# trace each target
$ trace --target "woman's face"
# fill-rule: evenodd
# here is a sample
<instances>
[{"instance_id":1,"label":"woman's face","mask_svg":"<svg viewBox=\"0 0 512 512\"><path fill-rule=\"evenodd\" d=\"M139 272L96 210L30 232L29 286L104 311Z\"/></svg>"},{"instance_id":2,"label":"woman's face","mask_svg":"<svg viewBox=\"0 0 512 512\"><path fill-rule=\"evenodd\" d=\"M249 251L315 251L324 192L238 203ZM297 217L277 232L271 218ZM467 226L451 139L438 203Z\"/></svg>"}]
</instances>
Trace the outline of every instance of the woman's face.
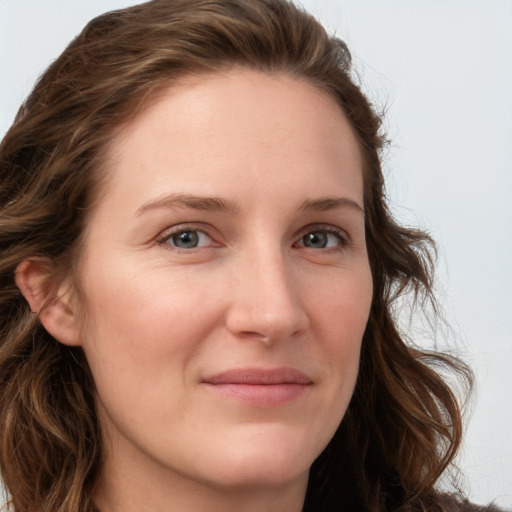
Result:
<instances>
[{"instance_id":1,"label":"woman's face","mask_svg":"<svg viewBox=\"0 0 512 512\"><path fill-rule=\"evenodd\" d=\"M79 273L87 313L77 343L83 347L96 383L100 424L107 441L106 473L115 479L194 482L214 486L273 486L306 481L309 466L331 439L347 408L357 377L361 341L369 313L372 285L364 232L362 162L355 138L343 113L331 97L308 83L287 76L240 69L190 80L173 87L120 130L108 152L109 180L89 218Z\"/></svg>"}]
</instances>

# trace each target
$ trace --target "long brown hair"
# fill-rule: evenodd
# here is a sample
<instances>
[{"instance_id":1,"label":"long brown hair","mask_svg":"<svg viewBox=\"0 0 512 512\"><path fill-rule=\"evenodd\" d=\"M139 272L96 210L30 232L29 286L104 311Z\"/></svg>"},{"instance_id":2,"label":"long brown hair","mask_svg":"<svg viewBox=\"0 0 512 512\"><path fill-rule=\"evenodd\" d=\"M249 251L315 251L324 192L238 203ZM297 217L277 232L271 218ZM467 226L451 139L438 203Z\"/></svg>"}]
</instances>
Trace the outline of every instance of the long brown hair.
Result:
<instances>
[{"instance_id":1,"label":"long brown hair","mask_svg":"<svg viewBox=\"0 0 512 512\"><path fill-rule=\"evenodd\" d=\"M433 244L427 234L397 225L387 207L380 159L384 142L380 119L353 79L349 51L343 42L329 35L315 19L286 0L158 0L98 17L89 24L39 80L0 146L0 467L15 511L93 512L91 496L101 468L102 443L94 405L94 384L82 350L61 345L45 331L14 283L17 265L33 256L48 262L48 283L55 283L74 271L87 214L98 194L104 177L103 156L116 127L135 115L158 90L189 74L220 71L238 65L269 72L285 73L304 79L327 91L344 109L359 142L364 162L366 233L375 294L364 339L358 380L352 402L335 436L311 469L306 505L325 511L351 507L377 511L446 509L434 486L457 452L462 436L461 414L456 396L440 374L448 370L470 380L468 369L449 356L424 352L405 342L392 310L397 298L410 294L411 300L432 301Z\"/></svg>"}]
</instances>

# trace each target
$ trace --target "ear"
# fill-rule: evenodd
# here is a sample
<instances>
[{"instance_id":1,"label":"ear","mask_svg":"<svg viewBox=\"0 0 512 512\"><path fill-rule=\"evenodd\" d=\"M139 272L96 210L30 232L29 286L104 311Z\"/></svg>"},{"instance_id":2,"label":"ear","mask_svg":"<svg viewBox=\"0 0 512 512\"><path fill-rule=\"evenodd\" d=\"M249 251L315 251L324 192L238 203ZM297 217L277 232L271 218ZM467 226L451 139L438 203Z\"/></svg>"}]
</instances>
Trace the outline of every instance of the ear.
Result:
<instances>
[{"instance_id":1,"label":"ear","mask_svg":"<svg viewBox=\"0 0 512 512\"><path fill-rule=\"evenodd\" d=\"M16 269L15 280L18 287L31 307L32 312L36 313L47 332L63 344L74 346L80 345L80 333L77 312L73 298L73 291L70 279L64 279L57 287L53 278L54 271L52 264L43 258L31 258L23 261Z\"/></svg>"}]
</instances>

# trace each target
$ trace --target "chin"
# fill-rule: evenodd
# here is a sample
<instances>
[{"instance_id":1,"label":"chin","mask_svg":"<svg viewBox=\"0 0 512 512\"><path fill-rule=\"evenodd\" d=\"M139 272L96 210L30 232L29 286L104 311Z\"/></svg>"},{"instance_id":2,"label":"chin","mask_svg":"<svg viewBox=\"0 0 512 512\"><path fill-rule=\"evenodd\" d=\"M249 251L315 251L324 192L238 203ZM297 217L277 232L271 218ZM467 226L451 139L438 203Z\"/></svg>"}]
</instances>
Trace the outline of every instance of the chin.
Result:
<instances>
[{"instance_id":1,"label":"chin","mask_svg":"<svg viewBox=\"0 0 512 512\"><path fill-rule=\"evenodd\" d=\"M270 429L260 428L258 432L247 433L243 435L233 436L231 441L221 455L222 461L215 464L216 470L216 477L226 485L233 486L264 486L268 487L281 486L307 476L311 465L329 441L330 436L315 443L309 436L307 432L297 433L285 428L280 428L273 425Z\"/></svg>"},{"instance_id":2,"label":"chin","mask_svg":"<svg viewBox=\"0 0 512 512\"><path fill-rule=\"evenodd\" d=\"M229 462L215 473L215 482L218 487L222 488L237 489L250 488L254 489L259 488L282 488L308 476L311 463L293 466L289 460L285 461L279 461L267 459L255 461L246 460L241 464L235 464L231 466Z\"/></svg>"}]
</instances>

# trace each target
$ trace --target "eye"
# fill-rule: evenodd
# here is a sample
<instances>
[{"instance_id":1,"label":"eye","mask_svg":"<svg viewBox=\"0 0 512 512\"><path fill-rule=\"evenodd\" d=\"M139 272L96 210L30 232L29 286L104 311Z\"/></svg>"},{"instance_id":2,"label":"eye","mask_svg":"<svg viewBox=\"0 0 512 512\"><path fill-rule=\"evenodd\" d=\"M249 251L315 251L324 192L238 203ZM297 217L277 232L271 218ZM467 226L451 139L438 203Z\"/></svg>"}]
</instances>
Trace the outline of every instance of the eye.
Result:
<instances>
[{"instance_id":1,"label":"eye","mask_svg":"<svg viewBox=\"0 0 512 512\"><path fill-rule=\"evenodd\" d=\"M331 228L333 229L316 229L303 235L299 242L299 245L305 247L313 249L326 249L347 246L348 241L345 233L339 229Z\"/></svg>"},{"instance_id":2,"label":"eye","mask_svg":"<svg viewBox=\"0 0 512 512\"><path fill-rule=\"evenodd\" d=\"M180 229L167 234L159 240L159 244L165 244L173 246L178 249L187 250L208 246L212 245L213 241L205 232L195 229Z\"/></svg>"}]
</instances>

